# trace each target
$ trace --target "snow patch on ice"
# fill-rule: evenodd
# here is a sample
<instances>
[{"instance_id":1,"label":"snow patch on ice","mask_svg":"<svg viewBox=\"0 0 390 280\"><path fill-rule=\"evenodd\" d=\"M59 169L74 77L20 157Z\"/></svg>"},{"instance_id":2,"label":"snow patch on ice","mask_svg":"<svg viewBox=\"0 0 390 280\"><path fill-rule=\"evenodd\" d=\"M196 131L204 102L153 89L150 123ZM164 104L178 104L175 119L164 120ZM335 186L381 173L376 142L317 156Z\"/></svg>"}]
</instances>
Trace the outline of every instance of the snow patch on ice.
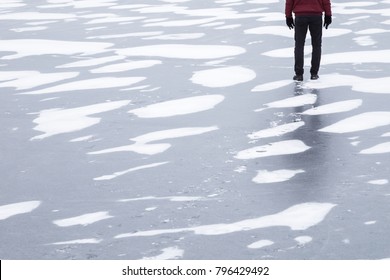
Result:
<instances>
[{"instance_id":1,"label":"snow patch on ice","mask_svg":"<svg viewBox=\"0 0 390 280\"><path fill-rule=\"evenodd\" d=\"M67 245L84 244L98 244L102 242L103 240L101 239L92 238L88 239L80 239L68 241L58 242L52 243L49 245Z\"/></svg>"},{"instance_id":2,"label":"snow patch on ice","mask_svg":"<svg viewBox=\"0 0 390 280\"><path fill-rule=\"evenodd\" d=\"M22 202L5 205L0 206L0 220L4 220L16 215L23 214L31 212L40 206L41 202L39 201L29 201L25 202Z\"/></svg>"},{"instance_id":3,"label":"snow patch on ice","mask_svg":"<svg viewBox=\"0 0 390 280\"><path fill-rule=\"evenodd\" d=\"M232 66L228 67L204 70L195 72L191 79L193 83L202 85L206 87L216 88L232 86L250 81L256 78L256 74L253 70L240 66Z\"/></svg>"},{"instance_id":4,"label":"snow patch on ice","mask_svg":"<svg viewBox=\"0 0 390 280\"><path fill-rule=\"evenodd\" d=\"M149 68L156 65L162 64L162 62L158 60L145 60L141 61L133 61L115 64L109 65L94 69L90 70L91 73L112 73L123 72L131 70L147 68Z\"/></svg>"},{"instance_id":5,"label":"snow patch on ice","mask_svg":"<svg viewBox=\"0 0 390 280\"><path fill-rule=\"evenodd\" d=\"M384 185L389 184L389 180L387 179L379 179L377 180L373 180L366 182L373 185Z\"/></svg>"},{"instance_id":6,"label":"snow patch on ice","mask_svg":"<svg viewBox=\"0 0 390 280\"><path fill-rule=\"evenodd\" d=\"M51 73L42 73L33 71L35 72L30 72L30 74L24 75L21 72L21 76L17 77L10 81L0 83L0 87L13 87L19 90L24 90L29 89L40 86L65 80L73 78L79 75L79 72L73 72Z\"/></svg>"},{"instance_id":7,"label":"snow patch on ice","mask_svg":"<svg viewBox=\"0 0 390 280\"><path fill-rule=\"evenodd\" d=\"M284 87L293 83L293 81L289 80L281 80L279 81L278 81L266 83L259 85L252 89L252 92L261 92L273 90L278 89Z\"/></svg>"},{"instance_id":8,"label":"snow patch on ice","mask_svg":"<svg viewBox=\"0 0 390 280\"><path fill-rule=\"evenodd\" d=\"M174 196L162 197L149 196L145 197L141 197L137 198L125 199L118 200L118 202L131 202L135 201L154 200L168 200L172 202L187 202L198 201L203 199L202 197L190 196Z\"/></svg>"},{"instance_id":9,"label":"snow patch on ice","mask_svg":"<svg viewBox=\"0 0 390 280\"><path fill-rule=\"evenodd\" d=\"M361 151L360 154L377 154L390 153L390 142L387 142L379 144L367 149Z\"/></svg>"},{"instance_id":10,"label":"snow patch on ice","mask_svg":"<svg viewBox=\"0 0 390 280\"><path fill-rule=\"evenodd\" d=\"M331 88L332 87L348 86L352 87L352 90L361 92L370 93L386 94L390 94L390 90L388 89L388 85L390 82L390 77L374 78L362 78L357 76L347 75L342 75L335 73L337 74L322 75L320 80L312 81L307 82L306 86L310 88L317 89Z\"/></svg>"},{"instance_id":11,"label":"snow patch on ice","mask_svg":"<svg viewBox=\"0 0 390 280\"><path fill-rule=\"evenodd\" d=\"M146 79L145 77L103 77L99 78L94 78L90 79L71 82L40 90L33 91L21 93L23 94L28 95L46 94L51 93L65 92L82 91L96 89L101 89L116 88L120 87L129 86L140 82Z\"/></svg>"},{"instance_id":12,"label":"snow patch on ice","mask_svg":"<svg viewBox=\"0 0 390 280\"><path fill-rule=\"evenodd\" d=\"M4 56L2 59L16 59L29 56L44 55L58 54L59 55L69 55L80 54L84 55L93 54L106 51L107 47L108 48L114 45L110 43L90 42L64 41L55 40L35 39L16 39L12 40L2 40L0 47L0 52L11 52L16 54Z\"/></svg>"},{"instance_id":13,"label":"snow patch on ice","mask_svg":"<svg viewBox=\"0 0 390 280\"><path fill-rule=\"evenodd\" d=\"M110 215L105 211L101 211L103 212L98 212L86 214L70 218L58 220L53 221L54 224L60 227L67 227L79 225L85 226L107 219L112 218L114 217Z\"/></svg>"},{"instance_id":14,"label":"snow patch on ice","mask_svg":"<svg viewBox=\"0 0 390 280\"><path fill-rule=\"evenodd\" d=\"M42 134L31 138L31 140L38 140L59 134L72 132L81 130L99 123L102 118L92 117L88 117L91 115L114 110L125 106L129 104L131 100L124 100L120 101L110 102L96 104L87 106L68 109L54 109L44 110L39 113L39 117L32 121L38 125L34 127L34 130L45 132Z\"/></svg>"},{"instance_id":15,"label":"snow patch on ice","mask_svg":"<svg viewBox=\"0 0 390 280\"><path fill-rule=\"evenodd\" d=\"M110 175L106 175L94 178L95 181L110 180L111 180L124 175L135 171L147 169L160 166L166 164L170 162L159 162L161 163L157 163L146 165L144 165L132 168L122 171L116 172Z\"/></svg>"},{"instance_id":16,"label":"snow patch on ice","mask_svg":"<svg viewBox=\"0 0 390 280\"><path fill-rule=\"evenodd\" d=\"M274 244L274 242L270 240L260 240L258 241L253 243L247 246L250 249L260 249L265 247L270 246Z\"/></svg>"},{"instance_id":17,"label":"snow patch on ice","mask_svg":"<svg viewBox=\"0 0 390 280\"><path fill-rule=\"evenodd\" d=\"M302 153L306 151L311 148L301 141L299 140L288 140L284 141L276 142L261 146L254 147L249 149L238 152L235 158L240 159L253 159L272 156L288 155Z\"/></svg>"},{"instance_id":18,"label":"snow patch on ice","mask_svg":"<svg viewBox=\"0 0 390 280\"><path fill-rule=\"evenodd\" d=\"M219 128L215 126L210 127L193 127L173 129L158 131L149 133L130 139L131 140L137 142L134 144L117 147L94 152L90 152L89 154L102 154L114 152L121 152L130 151L142 154L153 155L158 153L162 153L171 147L171 145L166 143L158 144L148 144L151 142L162 140L198 135L213 131Z\"/></svg>"},{"instance_id":19,"label":"snow patch on ice","mask_svg":"<svg viewBox=\"0 0 390 280\"><path fill-rule=\"evenodd\" d=\"M285 99L265 104L266 108L283 108L297 107L314 104L315 103L317 99L317 95L315 94L302 94L304 95L300 95ZM258 112L264 110L265 108L261 108L254 111Z\"/></svg>"},{"instance_id":20,"label":"snow patch on ice","mask_svg":"<svg viewBox=\"0 0 390 280\"><path fill-rule=\"evenodd\" d=\"M133 56L143 56L172 58L187 59L214 59L226 57L231 56L236 56L245 53L246 51L244 48L235 46L217 45L197 45L175 44L164 44L160 45L155 45L143 46L117 50L118 55Z\"/></svg>"},{"instance_id":21,"label":"snow patch on ice","mask_svg":"<svg viewBox=\"0 0 390 280\"><path fill-rule=\"evenodd\" d=\"M336 113L347 112L355 109L361 106L363 102L361 99L353 99L355 100L351 100L336 102L309 109L301 113L303 115L317 115L332 114Z\"/></svg>"},{"instance_id":22,"label":"snow patch on ice","mask_svg":"<svg viewBox=\"0 0 390 280\"><path fill-rule=\"evenodd\" d=\"M302 246L306 244L311 242L313 239L312 237L308 236L301 236L297 237L293 240L295 240L299 243L298 244Z\"/></svg>"},{"instance_id":23,"label":"snow patch on ice","mask_svg":"<svg viewBox=\"0 0 390 280\"><path fill-rule=\"evenodd\" d=\"M162 253L159 255L151 257L144 257L143 260L168 260L177 259L183 257L184 251L185 250L180 249L177 247L171 247L163 249L162 250L163 253Z\"/></svg>"},{"instance_id":24,"label":"snow patch on ice","mask_svg":"<svg viewBox=\"0 0 390 280\"><path fill-rule=\"evenodd\" d=\"M305 125L304 121L301 121L297 122L289 123L265 129L255 132L252 133L248 135L249 138L254 140L257 139L272 137L279 136L292 132Z\"/></svg>"},{"instance_id":25,"label":"snow patch on ice","mask_svg":"<svg viewBox=\"0 0 390 280\"><path fill-rule=\"evenodd\" d=\"M290 227L291 230L306 230L311 227L317 225L323 221L329 213L336 205L329 203L320 203L312 202L295 205L281 212L272 215L264 216L257 218L244 220L228 224L214 224L194 227L170 229L143 231L132 233L119 234L114 238L140 237L155 236L164 234L168 234L188 232L192 232L198 235L220 235L257 229L280 226Z\"/></svg>"},{"instance_id":26,"label":"snow patch on ice","mask_svg":"<svg viewBox=\"0 0 390 280\"><path fill-rule=\"evenodd\" d=\"M390 125L390 112L384 112L378 111L380 112L368 112L347 118L327 127L318 130L322 132L335 133L347 133L361 131L383 126Z\"/></svg>"},{"instance_id":27,"label":"snow patch on ice","mask_svg":"<svg viewBox=\"0 0 390 280\"><path fill-rule=\"evenodd\" d=\"M305 171L301 169L295 170L290 170L283 169L279 170L272 171L264 170L259 170L257 175L252 181L258 184L275 183L288 181L296 175L300 173L304 173Z\"/></svg>"},{"instance_id":28,"label":"snow patch on ice","mask_svg":"<svg viewBox=\"0 0 390 280\"><path fill-rule=\"evenodd\" d=\"M209 110L213 108L224 100L224 96L220 95L205 95L201 96L198 96L179 99L168 101L150 105L140 108L129 111L131 113L136 115L141 118L154 118L171 117L173 116L190 114L199 112Z\"/></svg>"}]
</instances>

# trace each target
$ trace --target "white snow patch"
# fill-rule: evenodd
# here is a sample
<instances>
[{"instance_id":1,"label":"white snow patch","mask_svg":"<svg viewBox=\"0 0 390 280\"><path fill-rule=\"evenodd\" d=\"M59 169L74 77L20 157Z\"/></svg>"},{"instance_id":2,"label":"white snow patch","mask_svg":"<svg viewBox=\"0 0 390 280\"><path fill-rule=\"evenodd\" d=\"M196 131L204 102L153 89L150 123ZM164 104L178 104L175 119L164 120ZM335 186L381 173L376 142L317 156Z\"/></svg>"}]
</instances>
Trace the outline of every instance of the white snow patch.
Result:
<instances>
[{"instance_id":1,"label":"white snow patch","mask_svg":"<svg viewBox=\"0 0 390 280\"><path fill-rule=\"evenodd\" d=\"M64 80L73 78L79 75L79 72L71 72L53 73L49 73L31 72L31 75L21 76L23 77L18 77L13 80L1 83L0 82L0 87L13 87L19 90L24 90L52 83L58 82Z\"/></svg>"},{"instance_id":2,"label":"white snow patch","mask_svg":"<svg viewBox=\"0 0 390 280\"><path fill-rule=\"evenodd\" d=\"M390 142L387 142L379 144L367 149L361 151L360 154L377 154L390 153Z\"/></svg>"},{"instance_id":3,"label":"white snow patch","mask_svg":"<svg viewBox=\"0 0 390 280\"><path fill-rule=\"evenodd\" d=\"M177 259L182 257L184 253L184 250L180 249L177 247L170 247L168 248L162 249L162 254L152 257L144 257L143 260L168 260Z\"/></svg>"},{"instance_id":4,"label":"white snow patch","mask_svg":"<svg viewBox=\"0 0 390 280\"><path fill-rule=\"evenodd\" d=\"M347 118L327 127L318 130L322 132L335 133L347 133L361 131L383 126L390 125L390 112L383 112L380 111L376 112L368 112Z\"/></svg>"},{"instance_id":5,"label":"white snow patch","mask_svg":"<svg viewBox=\"0 0 390 280\"><path fill-rule=\"evenodd\" d=\"M95 181L110 180L114 179L120 176L122 176L128 173L140 170L156 167L169 163L170 162L160 162L158 163L151 164L147 165L144 165L132 168L122 171L116 172L110 175L105 175L100 177L94 178Z\"/></svg>"},{"instance_id":6,"label":"white snow patch","mask_svg":"<svg viewBox=\"0 0 390 280\"><path fill-rule=\"evenodd\" d=\"M327 54L323 55L321 59L321 64L324 65L336 64L345 63L353 64L370 63L390 63L390 50L375 50L373 51L366 51L344 52L339 53ZM358 57L360 59L355 59Z\"/></svg>"},{"instance_id":7,"label":"white snow patch","mask_svg":"<svg viewBox=\"0 0 390 280\"><path fill-rule=\"evenodd\" d=\"M312 237L308 236L298 236L300 237L295 237L297 238L293 239L297 241L300 246L301 244L301 246L311 242L313 239Z\"/></svg>"},{"instance_id":8,"label":"white snow patch","mask_svg":"<svg viewBox=\"0 0 390 280\"><path fill-rule=\"evenodd\" d=\"M70 218L60 220L56 220L52 222L60 227L66 227L78 225L86 226L106 219L112 218L114 217L110 215L105 211L101 211L103 212L98 212L86 214Z\"/></svg>"},{"instance_id":9,"label":"white snow patch","mask_svg":"<svg viewBox=\"0 0 390 280\"><path fill-rule=\"evenodd\" d=\"M190 196L172 196L164 197L146 196L148 197L143 197L127 199L118 200L118 202L131 202L135 201L154 200L168 200L172 202L187 202L198 201L203 199L202 197Z\"/></svg>"},{"instance_id":10,"label":"white snow patch","mask_svg":"<svg viewBox=\"0 0 390 280\"><path fill-rule=\"evenodd\" d=\"M23 214L31 212L37 208L42 203L39 201L28 201L26 202L22 202L5 205L0 206L0 220L4 220L11 217L16 215Z\"/></svg>"},{"instance_id":11,"label":"white snow patch","mask_svg":"<svg viewBox=\"0 0 390 280\"><path fill-rule=\"evenodd\" d=\"M82 239L68 241L58 242L56 242L49 245L67 245L84 244L98 244L102 242L104 240L100 239L92 238L90 239Z\"/></svg>"},{"instance_id":12,"label":"white snow patch","mask_svg":"<svg viewBox=\"0 0 390 280\"><path fill-rule=\"evenodd\" d=\"M94 66L111 62L124 59L125 57L126 56L121 56L115 55L117 56L110 56L106 57L96 58L85 59L74 62L61 65L60 65L55 68L70 68L85 67Z\"/></svg>"},{"instance_id":13,"label":"white snow patch","mask_svg":"<svg viewBox=\"0 0 390 280\"><path fill-rule=\"evenodd\" d=\"M72 142L80 142L87 141L94 137L94 135L88 135L86 136L75 138L69 141Z\"/></svg>"},{"instance_id":14,"label":"white snow patch","mask_svg":"<svg viewBox=\"0 0 390 280\"><path fill-rule=\"evenodd\" d=\"M73 14L57 13L50 13L30 12L20 12L18 13L8 13L0 14L0 20L20 20L24 21L29 20L57 20L72 19L76 17L77 16Z\"/></svg>"},{"instance_id":15,"label":"white snow patch","mask_svg":"<svg viewBox=\"0 0 390 280\"><path fill-rule=\"evenodd\" d=\"M361 99L353 99L355 100L351 100L336 102L309 109L301 113L303 115L318 115L331 114L350 111L355 109L361 106L363 102Z\"/></svg>"},{"instance_id":16,"label":"white snow patch","mask_svg":"<svg viewBox=\"0 0 390 280\"><path fill-rule=\"evenodd\" d=\"M363 46L372 46L377 44L378 42L374 40L373 40L371 36L360 36L353 39L358 45Z\"/></svg>"},{"instance_id":17,"label":"white snow patch","mask_svg":"<svg viewBox=\"0 0 390 280\"><path fill-rule=\"evenodd\" d=\"M379 179L377 180L372 180L367 182L367 183L375 185L384 185L389 184L389 180L385 179Z\"/></svg>"},{"instance_id":18,"label":"white snow patch","mask_svg":"<svg viewBox=\"0 0 390 280\"><path fill-rule=\"evenodd\" d=\"M307 87L315 89L331 88L332 87L348 86L352 87L352 90L361 92L370 93L386 94L390 94L388 87L389 82L390 84L390 77L374 78L362 78L357 76L347 75L342 75L335 73L337 74L322 75L320 80L313 81L309 81L306 85Z\"/></svg>"},{"instance_id":19,"label":"white snow patch","mask_svg":"<svg viewBox=\"0 0 390 280\"><path fill-rule=\"evenodd\" d=\"M259 170L257 175L252 181L258 184L273 183L284 182L289 180L299 173L304 173L305 171L301 169L295 170L290 170L283 169L279 170L272 171L264 170Z\"/></svg>"},{"instance_id":20,"label":"white snow patch","mask_svg":"<svg viewBox=\"0 0 390 280\"><path fill-rule=\"evenodd\" d=\"M161 230L141 231L133 233L126 233L115 236L115 238L138 237L136 236L142 237L153 236L165 234L189 232L193 232L198 235L220 235L257 229L279 226L283 226L290 227L291 230L305 230L322 222L336 204L328 203L320 203L312 202L295 205L281 212L272 215L264 216L257 218L244 220L228 224L215 224L186 228L169 229Z\"/></svg>"},{"instance_id":21,"label":"white snow patch","mask_svg":"<svg viewBox=\"0 0 390 280\"><path fill-rule=\"evenodd\" d=\"M197 39L201 38L205 36L205 33L180 33L176 34L169 34L154 36L144 38L144 40L190 40Z\"/></svg>"},{"instance_id":22,"label":"white snow patch","mask_svg":"<svg viewBox=\"0 0 390 280\"><path fill-rule=\"evenodd\" d=\"M120 101L110 102L96 104L87 106L68 109L54 109L44 110L39 113L39 117L32 121L38 125L34 127L34 129L45 133L31 138L31 140L42 139L59 134L72 132L81 130L99 123L102 118L92 117L88 116L117 109L118 109L129 104L131 100L124 100Z\"/></svg>"},{"instance_id":23,"label":"white snow patch","mask_svg":"<svg viewBox=\"0 0 390 280\"><path fill-rule=\"evenodd\" d=\"M363 224L367 225L372 225L377 223L377 221L368 221Z\"/></svg>"},{"instance_id":24,"label":"white snow patch","mask_svg":"<svg viewBox=\"0 0 390 280\"><path fill-rule=\"evenodd\" d=\"M28 56L45 55L57 54L60 55L65 55L84 54L82 55L94 54L106 51L107 47L108 48L114 45L110 43L90 42L64 41L55 40L33 39L17 39L13 40L2 40L0 47L0 52L13 52L18 54L8 55L1 58L4 59L15 59L24 57Z\"/></svg>"},{"instance_id":25,"label":"white snow patch","mask_svg":"<svg viewBox=\"0 0 390 280\"><path fill-rule=\"evenodd\" d=\"M264 105L269 108L284 108L297 107L314 104L315 103L317 99L317 95L315 94L302 94L304 95L300 95L285 99L265 104ZM255 112L264 110L264 108L260 108L261 109L254 110L257 111Z\"/></svg>"},{"instance_id":26,"label":"white snow patch","mask_svg":"<svg viewBox=\"0 0 390 280\"><path fill-rule=\"evenodd\" d=\"M274 242L270 240L260 240L258 241L253 243L247 246L247 248L252 249L260 249L265 247L270 246L274 244Z\"/></svg>"},{"instance_id":27,"label":"white snow patch","mask_svg":"<svg viewBox=\"0 0 390 280\"><path fill-rule=\"evenodd\" d=\"M272 137L279 136L292 132L305 125L304 121L301 121L297 122L289 123L261 130L248 135L249 138L254 140L257 139Z\"/></svg>"},{"instance_id":28,"label":"white snow patch","mask_svg":"<svg viewBox=\"0 0 390 280\"><path fill-rule=\"evenodd\" d=\"M160 45L153 45L136 47L132 48L122 49L117 50L118 55L133 56L153 56L169 58L192 59L214 59L226 57L231 56L236 56L245 53L245 49L241 47L234 46L218 45L197 45L175 44L164 44Z\"/></svg>"},{"instance_id":29,"label":"white snow patch","mask_svg":"<svg viewBox=\"0 0 390 280\"><path fill-rule=\"evenodd\" d=\"M146 79L145 77L103 77L99 78L94 78L90 79L71 82L40 90L33 91L21 93L27 95L32 95L54 93L72 91L88 90L97 89L102 89L115 88L133 85Z\"/></svg>"},{"instance_id":30,"label":"white snow patch","mask_svg":"<svg viewBox=\"0 0 390 280\"><path fill-rule=\"evenodd\" d=\"M220 95L205 95L199 96L191 97L169 101L159 103L150 105L137 109L128 112L134 114L141 118L152 118L171 117L173 116L190 114L208 110L213 108L224 100L224 96Z\"/></svg>"},{"instance_id":31,"label":"white snow patch","mask_svg":"<svg viewBox=\"0 0 390 280\"><path fill-rule=\"evenodd\" d=\"M141 61L133 61L115 64L109 65L94 69L90 70L91 73L110 73L123 72L131 70L147 68L149 68L153 66L161 64L162 62L158 60L145 60Z\"/></svg>"},{"instance_id":32,"label":"white snow patch","mask_svg":"<svg viewBox=\"0 0 390 280\"><path fill-rule=\"evenodd\" d=\"M261 92L273 90L278 89L284 87L293 83L291 80L281 80L279 81L271 82L263 84L257 86L250 91L254 92Z\"/></svg>"},{"instance_id":33,"label":"white snow patch","mask_svg":"<svg viewBox=\"0 0 390 280\"><path fill-rule=\"evenodd\" d=\"M204 70L195 72L191 79L193 83L202 85L206 87L216 88L232 86L250 81L256 78L256 74L253 70L240 66L232 66L228 67Z\"/></svg>"},{"instance_id":34,"label":"white snow patch","mask_svg":"<svg viewBox=\"0 0 390 280\"><path fill-rule=\"evenodd\" d=\"M276 142L261 146L254 147L249 149L238 152L235 158L240 159L254 159L264 157L284 155L288 155L302 153L306 151L311 148L301 141L299 140L287 140L285 141Z\"/></svg>"},{"instance_id":35,"label":"white snow patch","mask_svg":"<svg viewBox=\"0 0 390 280\"><path fill-rule=\"evenodd\" d=\"M191 136L198 135L213 131L219 128L215 126L210 127L192 127L173 129L158 131L149 133L130 139L131 140L137 142L134 144L112 148L94 152L90 152L89 154L101 154L115 152L119 152L130 151L142 154L153 155L158 153L162 153L171 147L171 145L166 143L158 144L148 144L151 142L162 140Z\"/></svg>"}]
</instances>

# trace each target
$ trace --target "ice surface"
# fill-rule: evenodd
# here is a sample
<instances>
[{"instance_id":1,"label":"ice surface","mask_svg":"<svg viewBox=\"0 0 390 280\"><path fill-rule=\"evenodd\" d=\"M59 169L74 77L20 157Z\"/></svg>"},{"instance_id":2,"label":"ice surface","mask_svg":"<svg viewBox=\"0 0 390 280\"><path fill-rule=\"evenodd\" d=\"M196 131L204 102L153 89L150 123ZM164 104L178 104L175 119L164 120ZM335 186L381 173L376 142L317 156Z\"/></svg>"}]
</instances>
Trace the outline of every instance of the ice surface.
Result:
<instances>
[{"instance_id":1,"label":"ice surface","mask_svg":"<svg viewBox=\"0 0 390 280\"><path fill-rule=\"evenodd\" d=\"M1 39L0 52L0 129L1 219L0 258L9 259L125 259L247 259L379 259L388 258L389 169L389 80L390 53L388 45L390 19L389 0L333 2L333 22L328 29L323 29L322 63L317 81L310 80L310 38L306 40L304 82L293 82L294 31L285 26L284 1L276 0L154 0L142 1L96 0L2 0L0 4ZM138 240L114 238L139 236Z\"/></svg>"}]
</instances>

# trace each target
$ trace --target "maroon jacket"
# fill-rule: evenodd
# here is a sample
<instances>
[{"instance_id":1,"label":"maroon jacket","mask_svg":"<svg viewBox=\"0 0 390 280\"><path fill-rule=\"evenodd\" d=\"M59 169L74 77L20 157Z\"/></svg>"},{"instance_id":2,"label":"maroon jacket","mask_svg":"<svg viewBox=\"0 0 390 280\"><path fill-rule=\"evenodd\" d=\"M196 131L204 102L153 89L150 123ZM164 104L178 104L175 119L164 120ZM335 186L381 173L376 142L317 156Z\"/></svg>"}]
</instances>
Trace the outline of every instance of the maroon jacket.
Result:
<instances>
[{"instance_id":1,"label":"maroon jacket","mask_svg":"<svg viewBox=\"0 0 390 280\"><path fill-rule=\"evenodd\" d=\"M292 17L292 15L293 11L296 16L305 15L322 15L323 12L325 12L325 15L330 16L332 15L331 9L331 5L330 0L286 0L285 11L286 18L287 17Z\"/></svg>"}]
</instances>

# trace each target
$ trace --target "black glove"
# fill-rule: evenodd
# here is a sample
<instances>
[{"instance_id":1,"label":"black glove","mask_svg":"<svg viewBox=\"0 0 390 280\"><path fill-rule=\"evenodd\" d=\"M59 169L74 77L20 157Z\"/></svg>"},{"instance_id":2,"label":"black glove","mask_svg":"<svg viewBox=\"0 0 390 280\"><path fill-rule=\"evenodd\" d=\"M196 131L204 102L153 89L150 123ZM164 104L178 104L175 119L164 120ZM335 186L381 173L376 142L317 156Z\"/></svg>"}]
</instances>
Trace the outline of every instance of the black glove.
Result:
<instances>
[{"instance_id":1,"label":"black glove","mask_svg":"<svg viewBox=\"0 0 390 280\"><path fill-rule=\"evenodd\" d=\"M325 15L324 22L324 26L327 30L328 28L328 27L332 22L332 16L329 16Z\"/></svg>"},{"instance_id":2,"label":"black glove","mask_svg":"<svg viewBox=\"0 0 390 280\"><path fill-rule=\"evenodd\" d=\"M286 17L286 24L289 28L290 30L294 28L295 24L294 25L294 21L292 17Z\"/></svg>"}]
</instances>

